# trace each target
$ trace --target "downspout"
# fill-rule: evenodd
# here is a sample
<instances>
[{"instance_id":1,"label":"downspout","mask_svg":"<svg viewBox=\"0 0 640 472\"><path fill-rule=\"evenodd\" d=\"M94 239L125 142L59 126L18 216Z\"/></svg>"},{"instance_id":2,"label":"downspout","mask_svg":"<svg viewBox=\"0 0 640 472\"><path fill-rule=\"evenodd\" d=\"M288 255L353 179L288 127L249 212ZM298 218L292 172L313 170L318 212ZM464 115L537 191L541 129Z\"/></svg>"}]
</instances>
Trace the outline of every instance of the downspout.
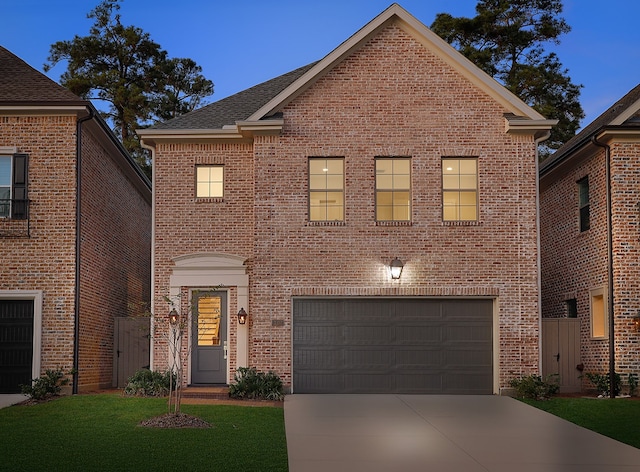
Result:
<instances>
[{"instance_id":1,"label":"downspout","mask_svg":"<svg viewBox=\"0 0 640 472\"><path fill-rule=\"evenodd\" d=\"M549 130L535 138L535 155L536 189L536 222L537 228L536 232L537 244L537 286L538 292L537 296L538 300L538 352L539 358L538 362L539 368L539 374L542 375L542 364L543 360L542 349L542 306L541 271L541 234L540 211L540 188L539 165L539 147L540 143L548 139L552 132Z\"/></svg>"},{"instance_id":2,"label":"downspout","mask_svg":"<svg viewBox=\"0 0 640 472\"><path fill-rule=\"evenodd\" d=\"M609 392L610 398L615 398L615 353L614 312L614 292L613 261L612 234L612 218L611 185L611 169L610 146L598 141L595 135L592 138L592 143L596 146L604 148L605 152L606 182L606 200L607 222L608 228L607 232L608 260L608 282L609 290L608 303L609 325L609 378L610 390Z\"/></svg>"},{"instance_id":3,"label":"downspout","mask_svg":"<svg viewBox=\"0 0 640 472\"><path fill-rule=\"evenodd\" d=\"M152 170L152 179L151 226L151 265L150 269L151 273L150 302L151 302L150 307L151 314L150 319L150 333L155 333L155 248L155 184L156 178L155 173L156 169L155 160L155 147L149 145L144 143L144 140L140 139L141 148L149 150L151 154ZM150 337L149 362L149 369L153 371L154 361L154 338L152 334Z\"/></svg>"},{"instance_id":4,"label":"downspout","mask_svg":"<svg viewBox=\"0 0 640 472\"><path fill-rule=\"evenodd\" d=\"M74 330L73 353L73 369L72 394L78 394L79 358L80 316L80 278L81 274L80 270L81 228L80 220L81 216L81 181L82 159L82 141L81 136L83 123L94 118L93 107L87 107L88 115L77 120L76 131L76 217L75 240L75 279L74 283L75 287L74 300Z\"/></svg>"}]
</instances>

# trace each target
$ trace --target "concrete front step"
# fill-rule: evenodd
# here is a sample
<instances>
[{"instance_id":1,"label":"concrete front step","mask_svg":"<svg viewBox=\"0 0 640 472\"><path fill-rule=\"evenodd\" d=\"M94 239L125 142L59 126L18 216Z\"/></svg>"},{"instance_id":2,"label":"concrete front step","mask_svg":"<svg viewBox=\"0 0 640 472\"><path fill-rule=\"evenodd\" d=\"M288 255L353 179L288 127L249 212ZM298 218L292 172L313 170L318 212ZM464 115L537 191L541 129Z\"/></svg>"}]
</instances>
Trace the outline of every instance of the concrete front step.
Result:
<instances>
[{"instance_id":1,"label":"concrete front step","mask_svg":"<svg viewBox=\"0 0 640 472\"><path fill-rule=\"evenodd\" d=\"M190 386L182 389L182 398L199 399L216 399L220 400L229 399L229 388L225 386L223 387L196 387Z\"/></svg>"}]
</instances>

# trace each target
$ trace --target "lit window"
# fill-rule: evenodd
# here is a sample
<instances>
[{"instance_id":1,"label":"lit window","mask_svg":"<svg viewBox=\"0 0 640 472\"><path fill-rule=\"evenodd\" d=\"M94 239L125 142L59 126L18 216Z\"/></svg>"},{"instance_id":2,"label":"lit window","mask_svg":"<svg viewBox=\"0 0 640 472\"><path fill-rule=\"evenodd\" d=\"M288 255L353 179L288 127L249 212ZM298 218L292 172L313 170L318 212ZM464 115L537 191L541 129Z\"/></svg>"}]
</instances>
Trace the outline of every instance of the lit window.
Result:
<instances>
[{"instance_id":1,"label":"lit window","mask_svg":"<svg viewBox=\"0 0 640 472\"><path fill-rule=\"evenodd\" d=\"M478 217L477 165L477 159L473 158L442 158L442 187L443 221L476 221Z\"/></svg>"},{"instance_id":2,"label":"lit window","mask_svg":"<svg viewBox=\"0 0 640 472\"><path fill-rule=\"evenodd\" d=\"M344 158L309 158L309 217L310 221L344 221Z\"/></svg>"},{"instance_id":3,"label":"lit window","mask_svg":"<svg viewBox=\"0 0 640 472\"><path fill-rule=\"evenodd\" d=\"M589 190L589 181L587 176L577 182L578 186L579 202L579 224L580 232L587 231L590 227L590 206L589 199L590 201Z\"/></svg>"},{"instance_id":4,"label":"lit window","mask_svg":"<svg viewBox=\"0 0 640 472\"><path fill-rule=\"evenodd\" d=\"M411 158L376 158L375 165L376 187L376 221L411 221Z\"/></svg>"},{"instance_id":5,"label":"lit window","mask_svg":"<svg viewBox=\"0 0 640 472\"><path fill-rule=\"evenodd\" d=\"M196 166L196 198L221 198L224 196L223 189L223 184L224 170L223 166Z\"/></svg>"},{"instance_id":6,"label":"lit window","mask_svg":"<svg viewBox=\"0 0 640 472\"><path fill-rule=\"evenodd\" d=\"M596 339L606 339L608 335L608 326L606 312L606 295L604 289L591 290L590 318L591 330L591 338Z\"/></svg>"}]
</instances>

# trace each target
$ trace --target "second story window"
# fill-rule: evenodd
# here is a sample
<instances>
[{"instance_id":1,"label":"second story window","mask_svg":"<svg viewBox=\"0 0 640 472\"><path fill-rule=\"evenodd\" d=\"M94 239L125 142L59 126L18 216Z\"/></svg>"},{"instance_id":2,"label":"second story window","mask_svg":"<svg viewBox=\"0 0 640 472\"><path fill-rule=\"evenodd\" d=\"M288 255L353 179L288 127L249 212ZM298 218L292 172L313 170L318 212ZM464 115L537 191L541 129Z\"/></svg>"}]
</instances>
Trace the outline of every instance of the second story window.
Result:
<instances>
[{"instance_id":1,"label":"second story window","mask_svg":"<svg viewBox=\"0 0 640 472\"><path fill-rule=\"evenodd\" d=\"M584 232L590 228L590 223L589 182L588 177L584 177L577 182L578 186L579 212L579 224L580 232Z\"/></svg>"},{"instance_id":2,"label":"second story window","mask_svg":"<svg viewBox=\"0 0 640 472\"><path fill-rule=\"evenodd\" d=\"M309 158L309 220L318 222L323 221L344 221L344 158L315 158Z\"/></svg>"},{"instance_id":3,"label":"second story window","mask_svg":"<svg viewBox=\"0 0 640 472\"><path fill-rule=\"evenodd\" d=\"M0 155L0 218L27 219L28 204L27 195L27 155L23 154L14 154L10 155Z\"/></svg>"},{"instance_id":4,"label":"second story window","mask_svg":"<svg viewBox=\"0 0 640 472\"><path fill-rule=\"evenodd\" d=\"M478 183L477 158L442 158L442 187L443 221L478 221Z\"/></svg>"},{"instance_id":5,"label":"second story window","mask_svg":"<svg viewBox=\"0 0 640 472\"><path fill-rule=\"evenodd\" d=\"M224 198L224 166L219 165L210 166L206 165L196 167L196 198Z\"/></svg>"},{"instance_id":6,"label":"second story window","mask_svg":"<svg viewBox=\"0 0 640 472\"><path fill-rule=\"evenodd\" d=\"M411 221L411 158L382 158L375 159L376 215L376 221Z\"/></svg>"}]
</instances>

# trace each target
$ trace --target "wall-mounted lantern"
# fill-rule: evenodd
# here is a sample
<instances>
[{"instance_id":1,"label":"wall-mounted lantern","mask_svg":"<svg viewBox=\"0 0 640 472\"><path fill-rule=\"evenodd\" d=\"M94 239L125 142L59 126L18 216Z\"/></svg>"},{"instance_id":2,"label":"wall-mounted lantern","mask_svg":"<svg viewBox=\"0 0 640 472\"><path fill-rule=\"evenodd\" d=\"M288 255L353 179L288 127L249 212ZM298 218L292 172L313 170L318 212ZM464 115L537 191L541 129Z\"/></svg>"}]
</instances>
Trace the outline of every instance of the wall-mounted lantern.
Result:
<instances>
[{"instance_id":1,"label":"wall-mounted lantern","mask_svg":"<svg viewBox=\"0 0 640 472\"><path fill-rule=\"evenodd\" d=\"M241 308L238 313L238 322L241 326L242 325L246 324L247 317L248 315L244 308Z\"/></svg>"},{"instance_id":2,"label":"wall-mounted lantern","mask_svg":"<svg viewBox=\"0 0 640 472\"><path fill-rule=\"evenodd\" d=\"M400 279L404 265L403 265L402 261L395 257L390 263L389 267L391 276L391 278L395 280Z\"/></svg>"},{"instance_id":3,"label":"wall-mounted lantern","mask_svg":"<svg viewBox=\"0 0 640 472\"><path fill-rule=\"evenodd\" d=\"M174 326L177 324L178 324L179 319L179 315L175 308L172 308L168 315L169 321L172 326Z\"/></svg>"}]
</instances>

